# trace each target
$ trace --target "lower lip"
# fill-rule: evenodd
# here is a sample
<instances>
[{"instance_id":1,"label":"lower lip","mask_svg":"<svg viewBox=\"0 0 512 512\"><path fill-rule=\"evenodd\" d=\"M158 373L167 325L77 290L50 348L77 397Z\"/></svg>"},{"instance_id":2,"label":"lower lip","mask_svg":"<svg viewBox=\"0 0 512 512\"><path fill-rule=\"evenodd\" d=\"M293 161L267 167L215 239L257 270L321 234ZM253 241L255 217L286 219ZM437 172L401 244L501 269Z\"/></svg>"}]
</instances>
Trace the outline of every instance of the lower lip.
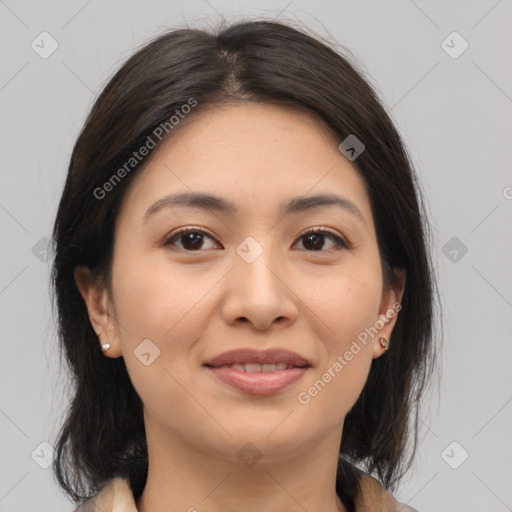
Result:
<instances>
[{"instance_id":1,"label":"lower lip","mask_svg":"<svg viewBox=\"0 0 512 512\"><path fill-rule=\"evenodd\" d=\"M243 392L251 394L266 395L275 393L296 382L302 378L307 371L309 367L301 368L298 367L281 371L267 372L247 372L238 370L228 367L208 367L209 370L221 381Z\"/></svg>"}]
</instances>

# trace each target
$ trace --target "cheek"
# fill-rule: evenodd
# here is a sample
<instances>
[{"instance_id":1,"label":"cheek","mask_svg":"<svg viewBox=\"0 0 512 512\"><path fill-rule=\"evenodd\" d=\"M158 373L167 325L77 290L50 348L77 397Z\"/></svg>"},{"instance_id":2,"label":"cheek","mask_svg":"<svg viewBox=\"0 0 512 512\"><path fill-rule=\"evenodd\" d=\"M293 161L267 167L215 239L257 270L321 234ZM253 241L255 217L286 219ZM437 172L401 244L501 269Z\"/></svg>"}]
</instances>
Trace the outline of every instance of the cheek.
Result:
<instances>
[{"instance_id":1,"label":"cheek","mask_svg":"<svg viewBox=\"0 0 512 512\"><path fill-rule=\"evenodd\" d=\"M188 378L195 354L194 347L196 342L207 328L212 312L211 293L220 276L206 271L200 273L197 269L180 269L161 258L150 258L146 255L129 252L130 258L120 258L115 262L114 285L116 312L119 327L118 331L124 360L134 386L145 403L150 404L160 394L172 396L180 392L180 387L171 375L182 383ZM146 367L145 362L151 362Z\"/></svg>"},{"instance_id":2,"label":"cheek","mask_svg":"<svg viewBox=\"0 0 512 512\"><path fill-rule=\"evenodd\" d=\"M359 260L358 265L348 266L328 280L323 281L321 287L317 287L315 293L309 292L307 305L315 314L311 316L315 323L314 330L321 341L319 358L320 366L300 390L304 393L298 397L301 404L311 406L311 412L320 417L326 417L323 412L326 407L336 412L330 421L339 421L346 415L359 396L366 382L372 361L373 337L368 334L378 319L382 285L380 267L373 261L366 264ZM306 296L307 292L305 288L302 293Z\"/></svg>"},{"instance_id":3,"label":"cheek","mask_svg":"<svg viewBox=\"0 0 512 512\"><path fill-rule=\"evenodd\" d=\"M304 287L297 294L301 297L308 298L303 301L315 313L322 340L325 340L328 350L344 351L357 336L367 328L373 326L378 317L382 291L382 283L380 265L372 259L365 262L362 258L355 258L337 271L333 273L326 279L319 280L317 285L311 281L303 281Z\"/></svg>"},{"instance_id":4,"label":"cheek","mask_svg":"<svg viewBox=\"0 0 512 512\"><path fill-rule=\"evenodd\" d=\"M201 308L201 297L205 296L214 283L213 276L209 277L207 272L198 280L198 271L183 269L172 265L161 258L152 258L145 255L137 255L132 253L132 257L117 260L117 274L113 275L116 301L116 309L118 318L130 334L121 333L125 341L132 343L145 338L154 339L157 344L170 339L180 340L195 326L199 327L197 320L198 312Z\"/></svg>"},{"instance_id":5,"label":"cheek","mask_svg":"<svg viewBox=\"0 0 512 512\"><path fill-rule=\"evenodd\" d=\"M177 272L164 263L137 265L137 257L117 261L117 274L113 275L118 332L124 361L133 385L147 409L158 415L169 409L161 405L172 399L174 404L184 403L191 398L178 383L186 383L190 369L191 347L204 330L209 314L209 304L207 300L200 300L214 284L207 278L198 283L185 272Z\"/></svg>"}]
</instances>

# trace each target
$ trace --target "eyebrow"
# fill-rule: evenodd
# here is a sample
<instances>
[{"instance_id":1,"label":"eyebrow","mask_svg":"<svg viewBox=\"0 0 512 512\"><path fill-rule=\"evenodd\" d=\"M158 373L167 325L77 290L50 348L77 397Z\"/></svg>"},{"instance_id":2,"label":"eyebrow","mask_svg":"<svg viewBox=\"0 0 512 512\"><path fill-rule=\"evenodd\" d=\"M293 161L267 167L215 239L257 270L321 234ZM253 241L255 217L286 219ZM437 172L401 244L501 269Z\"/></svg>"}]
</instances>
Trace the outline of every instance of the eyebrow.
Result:
<instances>
[{"instance_id":1,"label":"eyebrow","mask_svg":"<svg viewBox=\"0 0 512 512\"><path fill-rule=\"evenodd\" d=\"M153 205L149 207L144 216L143 222L164 208L181 207L197 208L207 210L212 210L230 215L236 214L238 210L235 204L224 198L205 193L180 193L178 194L170 194L156 201ZM282 215L305 212L316 208L328 206L336 206L357 217L365 224L364 216L356 205L346 198L331 194L321 194L312 196L298 196L281 205L280 212Z\"/></svg>"}]
</instances>

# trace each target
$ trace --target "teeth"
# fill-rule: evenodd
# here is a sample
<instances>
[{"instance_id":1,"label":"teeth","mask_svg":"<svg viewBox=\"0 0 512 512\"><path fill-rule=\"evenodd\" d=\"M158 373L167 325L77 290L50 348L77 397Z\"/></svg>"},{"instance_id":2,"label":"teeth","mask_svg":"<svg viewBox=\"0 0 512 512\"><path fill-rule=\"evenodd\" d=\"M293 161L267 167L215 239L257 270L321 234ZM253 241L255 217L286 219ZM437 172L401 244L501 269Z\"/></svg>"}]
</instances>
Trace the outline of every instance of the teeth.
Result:
<instances>
[{"instance_id":1,"label":"teeth","mask_svg":"<svg viewBox=\"0 0 512 512\"><path fill-rule=\"evenodd\" d=\"M254 373L255 372L261 372L262 370L262 366L261 364L253 363L249 363L244 365L244 368L246 372Z\"/></svg>"},{"instance_id":2,"label":"teeth","mask_svg":"<svg viewBox=\"0 0 512 512\"><path fill-rule=\"evenodd\" d=\"M267 372L282 371L291 368L295 367L292 365L288 365L285 363L267 364L249 363L245 364L235 363L229 366L239 371L244 371L249 373L262 372Z\"/></svg>"},{"instance_id":3,"label":"teeth","mask_svg":"<svg viewBox=\"0 0 512 512\"><path fill-rule=\"evenodd\" d=\"M263 364L262 366L262 370L265 371L281 371L286 370L288 365L284 363L278 363L276 364Z\"/></svg>"}]
</instances>

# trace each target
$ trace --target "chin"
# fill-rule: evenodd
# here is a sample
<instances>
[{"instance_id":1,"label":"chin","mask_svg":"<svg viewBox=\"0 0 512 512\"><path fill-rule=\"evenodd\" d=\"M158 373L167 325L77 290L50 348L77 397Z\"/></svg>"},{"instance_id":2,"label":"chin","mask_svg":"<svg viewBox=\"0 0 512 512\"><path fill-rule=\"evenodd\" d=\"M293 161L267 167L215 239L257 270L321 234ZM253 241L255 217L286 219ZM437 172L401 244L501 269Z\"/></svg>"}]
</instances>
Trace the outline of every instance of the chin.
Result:
<instances>
[{"instance_id":1,"label":"chin","mask_svg":"<svg viewBox=\"0 0 512 512\"><path fill-rule=\"evenodd\" d=\"M325 436L326 432L315 430L313 425L309 426L303 422L294 423L297 418L292 419L295 415L294 411L292 414L279 412L279 414L271 415L265 420L257 421L241 421L233 420L232 422L220 420L221 423L231 435L222 430L215 447L221 451L236 452L247 443L251 443L267 455L273 455L277 457L295 452L299 449L304 449L309 445L313 446L318 443L319 439ZM209 439L212 440L210 429Z\"/></svg>"}]
</instances>

